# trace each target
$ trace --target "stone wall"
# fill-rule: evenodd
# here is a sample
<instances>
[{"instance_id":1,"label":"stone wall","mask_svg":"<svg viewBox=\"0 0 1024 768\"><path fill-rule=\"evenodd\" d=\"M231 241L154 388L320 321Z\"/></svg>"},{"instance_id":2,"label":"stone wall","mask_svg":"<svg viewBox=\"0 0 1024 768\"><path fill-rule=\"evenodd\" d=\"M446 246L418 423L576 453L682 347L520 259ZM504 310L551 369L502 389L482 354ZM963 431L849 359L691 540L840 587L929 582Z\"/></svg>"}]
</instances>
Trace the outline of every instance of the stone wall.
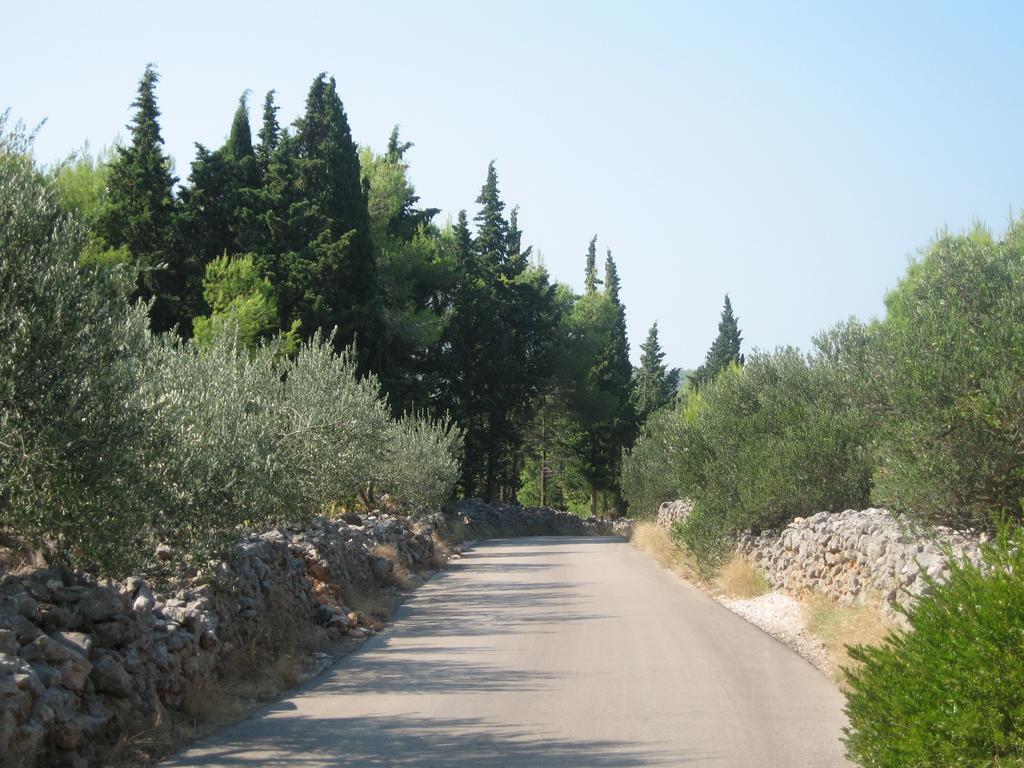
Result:
<instances>
[{"instance_id":1,"label":"stone wall","mask_svg":"<svg viewBox=\"0 0 1024 768\"><path fill-rule=\"evenodd\" d=\"M821 512L807 518L798 518L781 531L766 531L756 536L747 533L739 541L738 550L752 559L778 589L794 594L811 590L825 594L842 604L865 600L879 600L883 609L891 615L897 615L893 606L906 603L929 590L922 572L940 581L948 576L947 547L955 558L966 557L976 563L980 561L979 545L985 537L959 533L946 528L918 529L882 508L835 513Z\"/></svg>"},{"instance_id":2,"label":"stone wall","mask_svg":"<svg viewBox=\"0 0 1024 768\"><path fill-rule=\"evenodd\" d=\"M571 513L544 508L533 508L504 504L489 504L479 499L465 499L457 505L456 511L461 517L465 539L503 538L523 536L544 536L551 535L572 536L595 535L628 535L633 523L631 519L602 520L595 518L582 518Z\"/></svg>"},{"instance_id":3,"label":"stone wall","mask_svg":"<svg viewBox=\"0 0 1024 768\"><path fill-rule=\"evenodd\" d=\"M411 573L422 573L436 563L435 538L479 539L502 536L616 533L615 525L548 510L533 510L470 500L451 513L417 521L382 514L338 520L316 519L300 527L283 527L240 539L227 559L202 576L184 571L175 581L176 587L160 592L138 576L116 583L56 569L37 569L0 576L0 766L54 765L59 766L105 765L108 747L123 735L149 730L161 709L178 710L188 694L214 679L253 647L273 647L276 632L323 632L329 637L368 635L373 621L350 608L352 596L376 592L392 580L393 561L374 552L381 545L392 546ZM176 561L175 552L158 552L170 562Z\"/></svg>"},{"instance_id":4,"label":"stone wall","mask_svg":"<svg viewBox=\"0 0 1024 768\"><path fill-rule=\"evenodd\" d=\"M672 525L677 522L681 522L687 519L693 508L692 501L684 500L667 501L661 504L657 513L656 524L661 528L667 531L671 529Z\"/></svg>"}]
</instances>

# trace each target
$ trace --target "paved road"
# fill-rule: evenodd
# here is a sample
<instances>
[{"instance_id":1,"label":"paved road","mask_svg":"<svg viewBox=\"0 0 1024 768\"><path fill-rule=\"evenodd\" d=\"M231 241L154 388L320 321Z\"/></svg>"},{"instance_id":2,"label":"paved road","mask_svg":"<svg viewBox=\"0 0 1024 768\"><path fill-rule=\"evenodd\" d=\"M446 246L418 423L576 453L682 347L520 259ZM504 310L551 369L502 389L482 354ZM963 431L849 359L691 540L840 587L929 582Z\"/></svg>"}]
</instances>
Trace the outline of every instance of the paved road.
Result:
<instances>
[{"instance_id":1,"label":"paved road","mask_svg":"<svg viewBox=\"0 0 1024 768\"><path fill-rule=\"evenodd\" d=\"M510 768L592 768L644 766L734 766L738 768L845 766L840 743L842 697L822 675L794 653L667 572L619 538L506 539L477 546L449 570L429 581L398 611L391 626L296 693L169 762L167 766L360 766Z\"/></svg>"}]
</instances>

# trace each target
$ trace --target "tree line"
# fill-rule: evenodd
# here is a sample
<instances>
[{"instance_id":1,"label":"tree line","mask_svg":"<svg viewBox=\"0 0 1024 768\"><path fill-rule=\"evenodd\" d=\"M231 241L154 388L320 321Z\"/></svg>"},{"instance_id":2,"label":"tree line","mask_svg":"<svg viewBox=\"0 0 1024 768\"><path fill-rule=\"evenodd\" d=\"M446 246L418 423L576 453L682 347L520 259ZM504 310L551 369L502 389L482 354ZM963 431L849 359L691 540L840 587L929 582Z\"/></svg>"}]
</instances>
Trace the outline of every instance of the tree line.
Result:
<instances>
[{"instance_id":1,"label":"tree line","mask_svg":"<svg viewBox=\"0 0 1024 768\"><path fill-rule=\"evenodd\" d=\"M963 234L942 233L924 249L886 299L886 317L865 323L852 318L818 335L808 355L789 346L740 357L737 348L715 342L703 372L698 372L673 406L653 415L625 459L623 478L626 495L638 509L655 509L661 501L685 495L695 501L694 512L676 534L712 570L728 552L737 532L781 527L794 518L820 511L883 506L918 523L995 531L1002 518L1020 522L1024 489L1024 390L1021 386L1024 343L1024 221L1017 218L999 238L980 225ZM723 313L722 331L728 333L733 321Z\"/></svg>"},{"instance_id":2,"label":"tree line","mask_svg":"<svg viewBox=\"0 0 1024 768\"><path fill-rule=\"evenodd\" d=\"M129 300L148 302L150 329L207 348L220 327L231 326L242 345L252 351L273 341L285 356L316 337L330 337L336 353L352 348L357 376L375 375L394 417L419 412L435 420L452 419L463 435L458 492L492 500L525 501L594 513L622 513L626 505L620 490L621 458L648 417L674 400L681 373L665 365L655 324L644 343L641 367L632 368L617 263L607 247L600 269L596 235L585 252L583 294L552 280L533 248L525 246L517 208L502 200L496 166L490 163L472 215L463 210L448 224L437 224L438 209L423 206L409 178L408 143L395 127L382 153L355 144L335 80L321 73L311 83L303 114L284 126L272 91L264 96L258 130L253 135L248 92L239 97L224 144L214 150L199 143L186 180L176 178L162 142L156 68L148 66L140 80L126 142L97 158L82 153L51 172L61 202L87 225L83 264L127 267L137 275Z\"/></svg>"}]
</instances>

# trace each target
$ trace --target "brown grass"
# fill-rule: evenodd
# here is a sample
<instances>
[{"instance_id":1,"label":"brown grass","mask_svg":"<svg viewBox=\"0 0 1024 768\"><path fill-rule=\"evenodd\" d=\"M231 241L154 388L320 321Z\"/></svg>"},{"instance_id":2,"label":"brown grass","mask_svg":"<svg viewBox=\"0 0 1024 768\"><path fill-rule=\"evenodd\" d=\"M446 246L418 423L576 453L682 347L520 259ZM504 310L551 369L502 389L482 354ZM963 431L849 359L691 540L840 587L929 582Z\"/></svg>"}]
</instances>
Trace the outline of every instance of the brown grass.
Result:
<instances>
[{"instance_id":1,"label":"brown grass","mask_svg":"<svg viewBox=\"0 0 1024 768\"><path fill-rule=\"evenodd\" d=\"M433 544L433 551L430 562L431 568L440 569L446 566L452 553L449 543L435 531L432 531L431 536Z\"/></svg>"},{"instance_id":2,"label":"brown grass","mask_svg":"<svg viewBox=\"0 0 1024 768\"><path fill-rule=\"evenodd\" d=\"M852 645L881 645L885 637L892 631L896 629L896 625L885 616L878 607L879 600L877 595L865 595L865 602L847 606L839 605L827 596L815 593L805 599L805 611L809 630L821 638L829 653L833 669L833 677L840 686L845 686L844 668L851 669L858 667L858 663L849 657L848 647Z\"/></svg>"},{"instance_id":3,"label":"brown grass","mask_svg":"<svg viewBox=\"0 0 1024 768\"><path fill-rule=\"evenodd\" d=\"M389 560L394 566L389 581L391 585L404 589L410 589L415 586L409 567L405 560L393 544L379 544L373 548L372 553L377 556Z\"/></svg>"},{"instance_id":4,"label":"brown grass","mask_svg":"<svg viewBox=\"0 0 1024 768\"><path fill-rule=\"evenodd\" d=\"M734 598L751 598L766 594L772 590L772 584L761 570L754 566L747 557L738 554L733 556L720 571L716 577L714 583L715 589L722 594Z\"/></svg>"},{"instance_id":5,"label":"brown grass","mask_svg":"<svg viewBox=\"0 0 1024 768\"><path fill-rule=\"evenodd\" d=\"M663 567L674 572L681 577L696 584L701 584L701 579L695 562L682 546L673 541L669 533L652 521L642 521L635 525L630 536L630 543L649 555Z\"/></svg>"}]
</instances>

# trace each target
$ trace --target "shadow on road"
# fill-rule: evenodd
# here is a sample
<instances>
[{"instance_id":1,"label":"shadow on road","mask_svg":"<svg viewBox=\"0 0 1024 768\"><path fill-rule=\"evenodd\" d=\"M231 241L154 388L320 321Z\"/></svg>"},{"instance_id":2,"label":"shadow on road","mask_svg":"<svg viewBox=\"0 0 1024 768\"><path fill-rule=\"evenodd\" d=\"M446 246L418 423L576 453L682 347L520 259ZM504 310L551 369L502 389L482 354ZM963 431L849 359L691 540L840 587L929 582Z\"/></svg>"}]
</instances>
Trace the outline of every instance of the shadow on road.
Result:
<instances>
[{"instance_id":1,"label":"shadow on road","mask_svg":"<svg viewBox=\"0 0 1024 768\"><path fill-rule=\"evenodd\" d=\"M407 717L315 718L294 716L273 721L273 737L263 738L255 728L245 728L236 742L221 745L187 762L191 766L301 766L305 768L326 768L330 766L395 766L405 768L438 768L456 765L477 768L628 768L636 766L673 766L696 762L698 758L681 756L677 751L659 752L656 744L640 750L614 741L551 739L505 726L499 727L479 719L448 719ZM715 759L706 755L698 759L702 762Z\"/></svg>"}]
</instances>

